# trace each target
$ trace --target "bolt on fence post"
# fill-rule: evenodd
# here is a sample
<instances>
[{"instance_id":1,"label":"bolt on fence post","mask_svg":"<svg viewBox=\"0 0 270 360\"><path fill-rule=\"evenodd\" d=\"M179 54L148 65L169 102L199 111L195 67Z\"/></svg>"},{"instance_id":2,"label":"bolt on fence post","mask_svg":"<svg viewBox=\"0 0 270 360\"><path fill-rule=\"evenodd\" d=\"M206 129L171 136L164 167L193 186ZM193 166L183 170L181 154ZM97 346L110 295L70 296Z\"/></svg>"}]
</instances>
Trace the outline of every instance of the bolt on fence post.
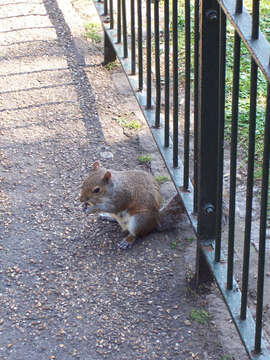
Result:
<instances>
[{"instance_id":1,"label":"bolt on fence post","mask_svg":"<svg viewBox=\"0 0 270 360\"><path fill-rule=\"evenodd\" d=\"M200 0L199 27L199 60L198 109L198 147L197 151L198 188L198 227L197 231L198 235L196 269L196 283L198 287L200 282L204 281L206 272L210 272L203 258L201 247L204 241L213 241L215 236L216 220L216 198L217 176L218 117L219 61L219 6L217 1L207 0Z\"/></svg>"}]
</instances>

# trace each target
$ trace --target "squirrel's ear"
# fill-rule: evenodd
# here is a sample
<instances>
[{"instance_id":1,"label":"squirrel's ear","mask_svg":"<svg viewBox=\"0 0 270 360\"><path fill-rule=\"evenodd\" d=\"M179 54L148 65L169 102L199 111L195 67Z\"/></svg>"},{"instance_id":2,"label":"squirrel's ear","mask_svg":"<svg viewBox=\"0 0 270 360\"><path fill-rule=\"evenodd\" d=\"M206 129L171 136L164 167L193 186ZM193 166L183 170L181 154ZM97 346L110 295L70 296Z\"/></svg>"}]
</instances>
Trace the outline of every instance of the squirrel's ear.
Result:
<instances>
[{"instance_id":1,"label":"squirrel's ear","mask_svg":"<svg viewBox=\"0 0 270 360\"><path fill-rule=\"evenodd\" d=\"M103 181L106 181L108 183L111 177L111 172L110 171L106 171L106 172L103 179L105 180Z\"/></svg>"},{"instance_id":2,"label":"squirrel's ear","mask_svg":"<svg viewBox=\"0 0 270 360\"><path fill-rule=\"evenodd\" d=\"M99 162L97 161L95 161L92 165L94 171L96 171L100 166Z\"/></svg>"}]
</instances>

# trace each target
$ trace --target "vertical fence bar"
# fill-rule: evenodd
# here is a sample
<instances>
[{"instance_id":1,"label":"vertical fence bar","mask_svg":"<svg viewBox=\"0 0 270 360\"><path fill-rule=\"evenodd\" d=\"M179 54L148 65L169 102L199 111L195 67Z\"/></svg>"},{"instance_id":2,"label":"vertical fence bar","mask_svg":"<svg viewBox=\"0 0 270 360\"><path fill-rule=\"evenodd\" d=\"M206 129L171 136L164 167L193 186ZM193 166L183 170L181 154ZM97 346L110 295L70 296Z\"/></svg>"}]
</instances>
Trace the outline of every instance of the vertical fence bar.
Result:
<instances>
[{"instance_id":1,"label":"vertical fence bar","mask_svg":"<svg viewBox=\"0 0 270 360\"><path fill-rule=\"evenodd\" d=\"M161 96L160 77L160 55L159 24L159 0L155 0L154 5L154 18L155 38L155 64L156 84L156 99L155 120L155 127L159 128L160 124L160 100Z\"/></svg>"},{"instance_id":2,"label":"vertical fence bar","mask_svg":"<svg viewBox=\"0 0 270 360\"><path fill-rule=\"evenodd\" d=\"M164 65L165 87L164 92L165 90L165 109L164 120L165 124L164 135L164 143L165 147L169 147L169 134L170 106L170 42L169 19L169 0L164 0Z\"/></svg>"},{"instance_id":3,"label":"vertical fence bar","mask_svg":"<svg viewBox=\"0 0 270 360\"><path fill-rule=\"evenodd\" d=\"M122 0L122 14L123 32L123 42L124 58L126 58L128 57L128 53L127 36L127 26L126 9L126 0Z\"/></svg>"},{"instance_id":4,"label":"vertical fence bar","mask_svg":"<svg viewBox=\"0 0 270 360\"><path fill-rule=\"evenodd\" d=\"M172 16L173 36L172 34L173 40L173 167L178 167L178 101L179 103L178 96L178 0L173 0L173 12Z\"/></svg>"},{"instance_id":5,"label":"vertical fence bar","mask_svg":"<svg viewBox=\"0 0 270 360\"><path fill-rule=\"evenodd\" d=\"M114 19L113 4L113 0L110 0L110 29L113 29L114 27Z\"/></svg>"},{"instance_id":6,"label":"vertical fence bar","mask_svg":"<svg viewBox=\"0 0 270 360\"><path fill-rule=\"evenodd\" d=\"M251 67L251 74L250 97L250 104L249 127L249 137L248 160L247 189L246 192L246 210L245 223L244 246L243 262L242 283L241 313L240 316L242 320L246 319L247 303L248 292L249 270L250 248L251 229L252 217L253 183L254 185L254 165L255 143L256 119L256 111L257 89L257 73L258 69L257 65L252 58Z\"/></svg>"},{"instance_id":7,"label":"vertical fence bar","mask_svg":"<svg viewBox=\"0 0 270 360\"><path fill-rule=\"evenodd\" d=\"M116 60L116 53L108 36L105 30L104 32L104 58L103 65L107 65L107 64Z\"/></svg>"},{"instance_id":8,"label":"vertical fence bar","mask_svg":"<svg viewBox=\"0 0 270 360\"><path fill-rule=\"evenodd\" d=\"M121 43L121 0L117 0L117 43Z\"/></svg>"},{"instance_id":9,"label":"vertical fence bar","mask_svg":"<svg viewBox=\"0 0 270 360\"><path fill-rule=\"evenodd\" d=\"M190 89L190 0L185 0L185 119L184 142L184 173L183 186L184 190L188 190L189 178L189 169L190 147Z\"/></svg>"},{"instance_id":10,"label":"vertical fence bar","mask_svg":"<svg viewBox=\"0 0 270 360\"><path fill-rule=\"evenodd\" d=\"M218 123L217 119L218 109L219 49L219 7L217 3L210 0L205 0L200 3L199 31L200 35L199 48L199 78L198 141L198 185L199 189L198 196L198 238L197 249L196 276L197 284L200 282L203 271L203 258L200 251L200 245L202 240L213 240L215 236L216 220L215 212L216 206L216 193L212 190L217 188L217 151ZM211 137L211 142L208 141Z\"/></svg>"},{"instance_id":11,"label":"vertical fence bar","mask_svg":"<svg viewBox=\"0 0 270 360\"><path fill-rule=\"evenodd\" d=\"M252 38L253 40L258 39L259 33L259 0L253 0L252 13Z\"/></svg>"},{"instance_id":12,"label":"vertical fence bar","mask_svg":"<svg viewBox=\"0 0 270 360\"><path fill-rule=\"evenodd\" d=\"M199 58L199 0L194 0L194 171L194 198L193 207L194 213L197 213L198 207L198 80Z\"/></svg>"},{"instance_id":13,"label":"vertical fence bar","mask_svg":"<svg viewBox=\"0 0 270 360\"><path fill-rule=\"evenodd\" d=\"M147 71L146 69L147 75L147 90L146 88L147 94L147 98L146 109L150 109L152 104L151 103L152 90L151 85L152 87L151 80L152 82L151 69L151 0L146 0L146 23L147 21L146 28L146 33L147 31L146 37L147 37L146 41L147 45Z\"/></svg>"},{"instance_id":14,"label":"vertical fence bar","mask_svg":"<svg viewBox=\"0 0 270 360\"><path fill-rule=\"evenodd\" d=\"M104 14L102 15L107 16L108 14L108 0L104 0Z\"/></svg>"},{"instance_id":15,"label":"vertical fence bar","mask_svg":"<svg viewBox=\"0 0 270 360\"><path fill-rule=\"evenodd\" d=\"M222 225L223 183L224 142L224 133L225 111L225 80L226 58L226 17L222 9L220 7L219 22L220 26L219 27L219 85L218 120L218 136L217 177L217 189L216 212L216 230L215 253L215 261L218 262L220 261L221 251L221 231Z\"/></svg>"},{"instance_id":16,"label":"vertical fence bar","mask_svg":"<svg viewBox=\"0 0 270 360\"><path fill-rule=\"evenodd\" d=\"M270 150L270 83L268 83L267 96L266 116L265 120L264 137L264 143L263 166L262 182L261 199L260 222L259 249L258 275L257 286L257 298L256 319L255 342L255 352L260 354L261 350L262 326L263 303L264 289L265 254L266 229L267 217L268 189L269 185L269 172Z\"/></svg>"},{"instance_id":17,"label":"vertical fence bar","mask_svg":"<svg viewBox=\"0 0 270 360\"><path fill-rule=\"evenodd\" d=\"M240 47L241 43L240 38L237 32L235 30L234 37L234 54L233 77L232 104L232 116L231 133L230 156L230 188L229 211L229 219L228 242L228 257L227 280L227 289L232 291L233 285L233 276L234 254L235 221L235 210L236 188L236 180L237 158L237 143L238 121L239 88L240 62Z\"/></svg>"},{"instance_id":18,"label":"vertical fence bar","mask_svg":"<svg viewBox=\"0 0 270 360\"><path fill-rule=\"evenodd\" d=\"M130 0L130 4L131 20L131 74L134 75L135 75L136 71L136 60L135 62L136 56L136 48L135 29L135 7L134 0Z\"/></svg>"},{"instance_id":19,"label":"vertical fence bar","mask_svg":"<svg viewBox=\"0 0 270 360\"><path fill-rule=\"evenodd\" d=\"M137 22L138 26L137 30L138 42L138 76L139 80L138 89L140 92L143 88L143 60L142 41L142 10L141 1L143 0L137 0Z\"/></svg>"},{"instance_id":20,"label":"vertical fence bar","mask_svg":"<svg viewBox=\"0 0 270 360\"><path fill-rule=\"evenodd\" d=\"M236 10L235 8L236 13L242 13L243 9L243 0L237 0L236 3Z\"/></svg>"}]
</instances>

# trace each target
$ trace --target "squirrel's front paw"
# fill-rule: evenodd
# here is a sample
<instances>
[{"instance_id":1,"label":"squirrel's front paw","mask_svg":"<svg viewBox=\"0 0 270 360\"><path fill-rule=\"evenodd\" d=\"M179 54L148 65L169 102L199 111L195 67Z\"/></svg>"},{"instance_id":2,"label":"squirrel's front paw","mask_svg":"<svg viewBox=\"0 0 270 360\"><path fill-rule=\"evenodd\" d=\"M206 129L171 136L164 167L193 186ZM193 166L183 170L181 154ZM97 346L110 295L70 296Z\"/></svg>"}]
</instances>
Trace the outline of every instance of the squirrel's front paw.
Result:
<instances>
[{"instance_id":1,"label":"squirrel's front paw","mask_svg":"<svg viewBox=\"0 0 270 360\"><path fill-rule=\"evenodd\" d=\"M129 235L120 242L119 247L119 248L124 250L132 247L133 243L135 242L135 238L134 236L130 234L131 235Z\"/></svg>"},{"instance_id":2,"label":"squirrel's front paw","mask_svg":"<svg viewBox=\"0 0 270 360\"><path fill-rule=\"evenodd\" d=\"M86 203L85 202L82 206L82 209L85 214L88 215L95 212L97 209L96 210L95 206L90 206Z\"/></svg>"},{"instance_id":3,"label":"squirrel's front paw","mask_svg":"<svg viewBox=\"0 0 270 360\"><path fill-rule=\"evenodd\" d=\"M104 220L112 222L117 222L117 220L108 214L104 213L99 213L99 218L102 220Z\"/></svg>"}]
</instances>

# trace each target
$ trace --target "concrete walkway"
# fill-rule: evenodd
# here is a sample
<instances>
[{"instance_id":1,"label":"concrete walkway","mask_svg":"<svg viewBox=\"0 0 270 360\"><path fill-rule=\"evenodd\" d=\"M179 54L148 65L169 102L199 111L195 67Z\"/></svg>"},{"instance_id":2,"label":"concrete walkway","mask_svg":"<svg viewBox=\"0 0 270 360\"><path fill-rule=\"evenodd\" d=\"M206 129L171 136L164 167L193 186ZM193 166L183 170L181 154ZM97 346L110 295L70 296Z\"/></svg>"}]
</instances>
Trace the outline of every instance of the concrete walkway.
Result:
<instances>
[{"instance_id":1,"label":"concrete walkway","mask_svg":"<svg viewBox=\"0 0 270 360\"><path fill-rule=\"evenodd\" d=\"M122 74L120 69L112 74L102 67L102 47L88 42L82 37L83 21L74 10L69 0L27 0L3 0L0 5L0 163L0 360L67 360L71 359L96 360L104 359L121 360L232 359L245 359L245 354L221 300L212 288L212 293L199 296L192 293L186 280L194 263L194 243L189 226L164 234L154 233L136 244L132 250L123 252L117 248L122 235L116 224L103 223L94 216L84 219L78 200L79 188L91 163L100 158L105 165L120 169L140 167L137 157L144 150L139 147L137 134L125 133L115 119L128 111L137 114L137 108L131 93L118 86ZM209 319L202 325L191 319L193 309L207 312ZM143 136L156 164L163 169L149 142L148 133L143 131Z\"/></svg>"}]
</instances>

